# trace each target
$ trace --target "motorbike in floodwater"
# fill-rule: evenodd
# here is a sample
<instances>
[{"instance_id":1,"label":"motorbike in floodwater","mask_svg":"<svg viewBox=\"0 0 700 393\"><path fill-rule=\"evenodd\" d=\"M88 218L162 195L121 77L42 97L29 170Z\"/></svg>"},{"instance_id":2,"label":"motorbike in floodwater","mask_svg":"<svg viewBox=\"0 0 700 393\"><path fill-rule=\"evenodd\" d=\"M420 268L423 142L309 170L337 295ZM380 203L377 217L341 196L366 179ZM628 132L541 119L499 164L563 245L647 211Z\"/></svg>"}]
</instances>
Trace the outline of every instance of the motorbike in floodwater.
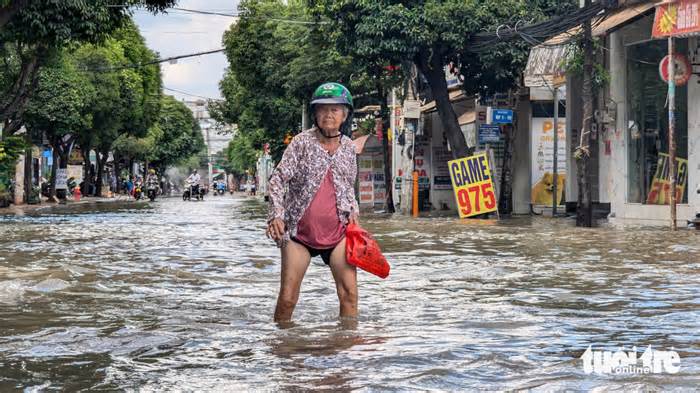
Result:
<instances>
[{"instance_id":1,"label":"motorbike in floodwater","mask_svg":"<svg viewBox=\"0 0 700 393\"><path fill-rule=\"evenodd\" d=\"M135 200L141 200L143 196L143 191L142 186L140 183L136 183L134 187L134 190L133 195Z\"/></svg>"},{"instance_id":2,"label":"motorbike in floodwater","mask_svg":"<svg viewBox=\"0 0 700 393\"><path fill-rule=\"evenodd\" d=\"M197 184L187 184L185 190L182 195L183 201L189 201L193 199L198 200L204 200L205 190Z\"/></svg>"},{"instance_id":3,"label":"motorbike in floodwater","mask_svg":"<svg viewBox=\"0 0 700 393\"><path fill-rule=\"evenodd\" d=\"M147 190L147 196L151 202L155 200L157 195L157 188L153 187L149 187Z\"/></svg>"}]
</instances>

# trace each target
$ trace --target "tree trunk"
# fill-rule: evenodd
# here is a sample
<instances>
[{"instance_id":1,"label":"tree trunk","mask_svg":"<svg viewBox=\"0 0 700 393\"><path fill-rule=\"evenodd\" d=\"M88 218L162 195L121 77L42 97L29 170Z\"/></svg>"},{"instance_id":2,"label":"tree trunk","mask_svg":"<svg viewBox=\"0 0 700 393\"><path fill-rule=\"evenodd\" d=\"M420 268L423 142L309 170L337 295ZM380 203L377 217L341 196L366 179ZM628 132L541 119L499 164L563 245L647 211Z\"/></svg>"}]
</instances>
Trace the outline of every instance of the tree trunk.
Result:
<instances>
[{"instance_id":1,"label":"tree trunk","mask_svg":"<svg viewBox=\"0 0 700 393\"><path fill-rule=\"evenodd\" d=\"M0 121L10 120L10 124L17 122L21 117L31 93L38 86L39 72L41 65L41 58L45 56L45 51L39 47L31 56L27 58L21 53L21 49L19 49L18 57L22 59L22 63L19 75L9 91L2 92L3 96L0 102ZM15 133L20 128L22 124L11 126Z\"/></svg>"},{"instance_id":2,"label":"tree trunk","mask_svg":"<svg viewBox=\"0 0 700 393\"><path fill-rule=\"evenodd\" d=\"M589 177L590 169L591 149L594 148L592 141L593 107L594 103L593 84L593 66L594 56L591 23L589 19L584 25L584 50L583 83L582 91L583 111L580 144L575 154L577 162L578 176L577 180L579 188L576 226L593 227L592 196L592 188ZM590 6L590 0L586 0L585 5Z\"/></svg>"},{"instance_id":3,"label":"tree trunk","mask_svg":"<svg viewBox=\"0 0 700 393\"><path fill-rule=\"evenodd\" d=\"M512 212L512 162L514 133L517 125L513 124L514 125L507 125L503 127L504 133L504 154L501 173L500 186L500 193L498 201L499 204L498 209L500 215L510 215Z\"/></svg>"},{"instance_id":4,"label":"tree trunk","mask_svg":"<svg viewBox=\"0 0 700 393\"><path fill-rule=\"evenodd\" d=\"M104 171L108 157L108 153L96 151L97 157L97 165L96 186L96 190L97 196L102 196L103 183Z\"/></svg>"},{"instance_id":5,"label":"tree trunk","mask_svg":"<svg viewBox=\"0 0 700 393\"><path fill-rule=\"evenodd\" d=\"M59 169L67 170L68 158L69 154L65 150L61 148L62 149L57 149L59 152ZM68 186L66 186L66 189L60 190L56 190L56 196L60 199L65 201L67 197L68 191Z\"/></svg>"},{"instance_id":6,"label":"tree trunk","mask_svg":"<svg viewBox=\"0 0 700 393\"><path fill-rule=\"evenodd\" d=\"M23 185L24 191L24 203L29 203L32 190L32 150L31 139L28 132L25 136L25 140L28 146L25 150L24 173Z\"/></svg>"},{"instance_id":7,"label":"tree trunk","mask_svg":"<svg viewBox=\"0 0 700 393\"><path fill-rule=\"evenodd\" d=\"M91 186L92 180L90 174L90 166L89 153L89 149L83 148L81 145L81 155L83 159L83 185L81 188L81 192L84 196L88 196L90 189L91 191Z\"/></svg>"},{"instance_id":8,"label":"tree trunk","mask_svg":"<svg viewBox=\"0 0 700 393\"><path fill-rule=\"evenodd\" d=\"M52 146L54 150L54 167L51 172L55 174L52 177L52 196L54 195L62 200L66 199L67 192L67 188L64 190L56 190L55 188L56 184L55 177L56 163L56 159L59 158L58 169L67 169L69 154L74 141L74 139L70 138L64 143L58 138L52 139Z\"/></svg>"},{"instance_id":9,"label":"tree trunk","mask_svg":"<svg viewBox=\"0 0 700 393\"><path fill-rule=\"evenodd\" d=\"M457 159L471 155L474 150L467 147L465 139L458 122L457 116L450 101L445 74L443 57L436 51L421 50L416 56L415 63L418 68L428 81L436 103L436 107L448 140L453 158Z\"/></svg>"},{"instance_id":10,"label":"tree trunk","mask_svg":"<svg viewBox=\"0 0 700 393\"><path fill-rule=\"evenodd\" d=\"M49 196L49 201L53 201L56 196L56 179L58 163L58 154L57 149L53 146L52 153L52 159L51 176Z\"/></svg>"},{"instance_id":11,"label":"tree trunk","mask_svg":"<svg viewBox=\"0 0 700 393\"><path fill-rule=\"evenodd\" d=\"M381 84L381 82L377 82L377 89L380 101L380 113L382 125L382 151L384 166L385 188L385 205L384 210L388 213L394 213L395 211L393 200L392 177L392 166L391 157L388 140L388 131L390 127L390 111L387 102L386 93Z\"/></svg>"}]
</instances>

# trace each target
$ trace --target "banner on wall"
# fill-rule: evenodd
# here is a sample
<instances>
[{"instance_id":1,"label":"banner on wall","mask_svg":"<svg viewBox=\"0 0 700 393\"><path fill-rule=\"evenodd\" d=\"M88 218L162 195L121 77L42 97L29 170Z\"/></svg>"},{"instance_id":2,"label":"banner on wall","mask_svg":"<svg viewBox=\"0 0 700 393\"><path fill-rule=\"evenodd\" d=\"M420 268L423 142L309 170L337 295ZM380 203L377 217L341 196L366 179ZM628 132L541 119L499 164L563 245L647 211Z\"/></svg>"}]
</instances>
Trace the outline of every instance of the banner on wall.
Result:
<instances>
[{"instance_id":1,"label":"banner on wall","mask_svg":"<svg viewBox=\"0 0 700 393\"><path fill-rule=\"evenodd\" d=\"M359 201L360 205L374 205L374 184L372 164L372 156L368 155L358 155L359 170L358 174L359 190Z\"/></svg>"},{"instance_id":2,"label":"banner on wall","mask_svg":"<svg viewBox=\"0 0 700 393\"><path fill-rule=\"evenodd\" d=\"M533 118L531 124L532 135L531 142L531 203L535 205L552 206L554 199L554 167L553 163L554 151L554 123L553 118ZM559 118L558 130L557 199L560 205L565 201L566 160L566 118Z\"/></svg>"},{"instance_id":3,"label":"banner on wall","mask_svg":"<svg viewBox=\"0 0 700 393\"><path fill-rule=\"evenodd\" d=\"M430 146L428 142L420 142L416 144L415 151L414 161L415 165L415 169L418 173L418 184L420 190L425 190L430 189L430 163L427 155L429 152Z\"/></svg>"},{"instance_id":4,"label":"banner on wall","mask_svg":"<svg viewBox=\"0 0 700 393\"><path fill-rule=\"evenodd\" d=\"M444 146L435 146L433 149L433 153L432 160L434 165L433 176L433 190L451 190L452 186L448 164L448 163L452 158L450 151Z\"/></svg>"},{"instance_id":5,"label":"banner on wall","mask_svg":"<svg viewBox=\"0 0 700 393\"><path fill-rule=\"evenodd\" d=\"M373 156L373 190L373 201L375 205L384 205L386 198L386 183L384 179L384 172L383 157L381 153Z\"/></svg>"},{"instance_id":6,"label":"banner on wall","mask_svg":"<svg viewBox=\"0 0 700 393\"><path fill-rule=\"evenodd\" d=\"M671 186L670 179L670 158L668 154L664 153L659 153L657 164L657 168L651 184L646 203L649 204L670 204L670 190ZM676 201L681 202L688 179L688 159L676 158Z\"/></svg>"}]
</instances>

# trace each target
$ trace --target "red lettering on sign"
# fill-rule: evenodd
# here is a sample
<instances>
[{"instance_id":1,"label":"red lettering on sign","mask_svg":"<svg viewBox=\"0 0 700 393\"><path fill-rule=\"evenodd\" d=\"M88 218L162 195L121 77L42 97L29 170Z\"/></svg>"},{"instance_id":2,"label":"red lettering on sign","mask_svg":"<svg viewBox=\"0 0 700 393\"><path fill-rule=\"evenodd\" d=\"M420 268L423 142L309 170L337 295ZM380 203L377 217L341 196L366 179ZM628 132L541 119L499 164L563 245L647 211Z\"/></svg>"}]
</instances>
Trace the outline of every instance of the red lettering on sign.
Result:
<instances>
[{"instance_id":1,"label":"red lettering on sign","mask_svg":"<svg viewBox=\"0 0 700 393\"><path fill-rule=\"evenodd\" d=\"M481 189L482 193L486 200L485 205L486 209L493 209L496 205L496 201L494 192L492 190L492 184L490 183L484 183L486 184L482 184Z\"/></svg>"},{"instance_id":2,"label":"red lettering on sign","mask_svg":"<svg viewBox=\"0 0 700 393\"><path fill-rule=\"evenodd\" d=\"M460 189L458 192L458 200L460 207L461 212L465 215L470 215L472 211L471 203L470 200L469 195L466 189Z\"/></svg>"},{"instance_id":3,"label":"red lettering on sign","mask_svg":"<svg viewBox=\"0 0 700 393\"><path fill-rule=\"evenodd\" d=\"M474 194L475 206L475 210L477 213L481 211L481 205L479 200L480 192L480 186L476 185L478 186L473 186L468 188L469 192L470 192Z\"/></svg>"}]
</instances>

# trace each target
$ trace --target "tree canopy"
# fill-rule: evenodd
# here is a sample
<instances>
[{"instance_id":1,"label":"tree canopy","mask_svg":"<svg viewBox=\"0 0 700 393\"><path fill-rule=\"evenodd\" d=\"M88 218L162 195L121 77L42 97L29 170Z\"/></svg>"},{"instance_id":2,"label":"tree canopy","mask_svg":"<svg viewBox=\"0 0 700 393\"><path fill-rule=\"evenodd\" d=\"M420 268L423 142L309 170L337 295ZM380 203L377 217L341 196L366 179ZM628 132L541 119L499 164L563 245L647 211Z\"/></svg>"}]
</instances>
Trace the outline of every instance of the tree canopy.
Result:
<instances>
[{"instance_id":1,"label":"tree canopy","mask_svg":"<svg viewBox=\"0 0 700 393\"><path fill-rule=\"evenodd\" d=\"M229 67L219 86L225 101L210 103L209 108L213 117L219 121L238 124L238 132L231 143L229 153L239 169L250 169L255 165L256 153L266 143L270 143L273 156L278 158L285 147L283 143L286 133L297 133L301 127L302 108L308 101L317 86L328 81L337 81L345 84L355 93L364 90L362 72L347 56L341 56L333 44L304 22L314 22L304 2L271 0L262 1L246 0L240 4L241 19L224 34L224 41ZM285 23L280 20L292 20L302 23Z\"/></svg>"},{"instance_id":2,"label":"tree canopy","mask_svg":"<svg viewBox=\"0 0 700 393\"><path fill-rule=\"evenodd\" d=\"M159 11L173 5L177 0L126 0L115 6L114 2L107 0L0 0L0 54L4 61L0 63L0 121L12 126L5 133L16 132L21 126L21 118L27 101L33 90L37 86L39 69L50 61L51 57L67 46L82 43L97 43L104 40L117 29L130 22L130 9L135 6L143 6L152 11Z\"/></svg>"},{"instance_id":3,"label":"tree canopy","mask_svg":"<svg viewBox=\"0 0 700 393\"><path fill-rule=\"evenodd\" d=\"M396 65L406 61L412 62L426 79L436 102L438 111L455 156L465 156L468 151L457 121L457 117L449 102L444 68L450 64L460 69L465 82L463 87L468 94L484 94L507 90L515 85L524 67L529 47L523 44L499 44L485 52L474 53L469 50L469 38L478 32L495 30L502 24L539 20L554 12L564 10L575 1L558 2L550 0L423 0L409 1L379 0L370 2L359 0L308 0L314 14L332 21L331 27L337 31L336 43L340 52L355 59L367 59L376 62L379 58Z\"/></svg>"}]
</instances>

